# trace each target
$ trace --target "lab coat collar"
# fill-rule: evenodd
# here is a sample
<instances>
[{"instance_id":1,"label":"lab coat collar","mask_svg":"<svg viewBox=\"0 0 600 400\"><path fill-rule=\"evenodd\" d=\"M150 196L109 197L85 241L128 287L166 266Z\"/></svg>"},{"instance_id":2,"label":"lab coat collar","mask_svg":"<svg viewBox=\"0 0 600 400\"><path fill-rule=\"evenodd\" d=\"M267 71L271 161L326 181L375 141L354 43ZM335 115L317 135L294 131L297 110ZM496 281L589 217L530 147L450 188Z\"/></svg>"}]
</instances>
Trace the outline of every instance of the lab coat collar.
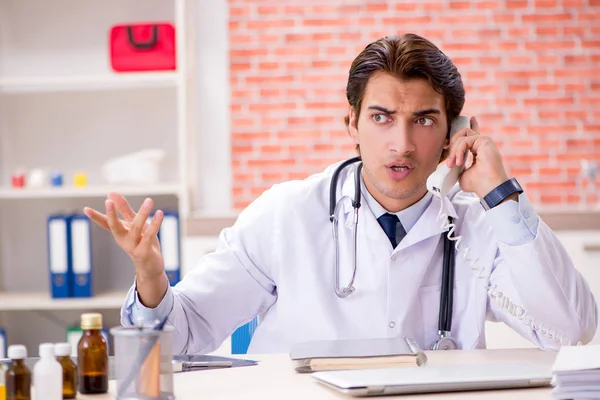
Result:
<instances>
[{"instance_id":1,"label":"lab coat collar","mask_svg":"<svg viewBox=\"0 0 600 400\"><path fill-rule=\"evenodd\" d=\"M434 195L429 205L418 219L413 227L407 233L403 240L398 245L395 250L400 250L422 241L433 236L441 234L445 230L441 227L446 224L447 218L440 218L440 208L443 200ZM344 224L349 229L353 229L353 217L354 209L352 206L355 190L355 173L358 163L347 166L338 178L342 181L341 196L337 202L344 202L339 205L341 210L340 221L340 225ZM444 207L444 213L458 220L458 215L454 206L448 198L443 199ZM375 217L369 207L365 206L365 202L363 197L359 211L362 216L361 220L365 223L364 214L369 213L368 221L372 220L376 222ZM374 225L367 221L367 226L363 225L363 228L368 229Z\"/></svg>"}]
</instances>

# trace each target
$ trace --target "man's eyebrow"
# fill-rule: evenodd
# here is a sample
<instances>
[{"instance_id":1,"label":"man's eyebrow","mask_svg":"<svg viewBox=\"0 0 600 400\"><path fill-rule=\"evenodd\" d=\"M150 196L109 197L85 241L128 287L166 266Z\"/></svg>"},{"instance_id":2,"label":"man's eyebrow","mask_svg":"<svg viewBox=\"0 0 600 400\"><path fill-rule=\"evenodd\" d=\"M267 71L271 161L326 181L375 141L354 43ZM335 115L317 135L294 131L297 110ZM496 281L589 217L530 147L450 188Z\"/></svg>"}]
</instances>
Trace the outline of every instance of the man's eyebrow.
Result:
<instances>
[{"instance_id":1,"label":"man's eyebrow","mask_svg":"<svg viewBox=\"0 0 600 400\"><path fill-rule=\"evenodd\" d=\"M413 112L413 116L416 117L421 117L427 115L433 114L437 114L440 115L441 113L442 112L438 109L434 108L428 108L430 109L426 109L420 110Z\"/></svg>"},{"instance_id":2,"label":"man's eyebrow","mask_svg":"<svg viewBox=\"0 0 600 400\"><path fill-rule=\"evenodd\" d=\"M384 107L376 105L372 105L368 107L368 109L380 111L387 114L391 114L389 115L396 113L396 111L387 109Z\"/></svg>"}]
</instances>

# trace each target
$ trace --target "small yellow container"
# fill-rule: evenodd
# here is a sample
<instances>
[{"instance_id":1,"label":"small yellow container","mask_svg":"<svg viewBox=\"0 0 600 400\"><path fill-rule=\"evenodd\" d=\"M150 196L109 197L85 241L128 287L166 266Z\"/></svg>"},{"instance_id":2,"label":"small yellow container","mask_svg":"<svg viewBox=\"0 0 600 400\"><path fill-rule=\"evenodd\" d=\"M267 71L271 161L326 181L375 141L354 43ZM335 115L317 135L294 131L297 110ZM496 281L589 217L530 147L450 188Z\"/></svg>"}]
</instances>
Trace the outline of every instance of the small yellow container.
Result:
<instances>
[{"instance_id":1,"label":"small yellow container","mask_svg":"<svg viewBox=\"0 0 600 400\"><path fill-rule=\"evenodd\" d=\"M77 187L83 187L87 186L87 174L83 173L76 173L74 176L74 186Z\"/></svg>"}]
</instances>

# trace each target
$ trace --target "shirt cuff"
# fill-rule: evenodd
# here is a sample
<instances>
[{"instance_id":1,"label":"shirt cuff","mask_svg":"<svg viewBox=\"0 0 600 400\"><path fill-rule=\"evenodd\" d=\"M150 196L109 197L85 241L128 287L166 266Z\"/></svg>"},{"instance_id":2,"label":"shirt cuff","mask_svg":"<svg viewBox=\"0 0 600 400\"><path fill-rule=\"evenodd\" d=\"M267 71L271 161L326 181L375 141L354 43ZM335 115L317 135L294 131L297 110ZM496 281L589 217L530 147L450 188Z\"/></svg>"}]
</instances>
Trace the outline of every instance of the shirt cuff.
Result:
<instances>
[{"instance_id":1,"label":"shirt cuff","mask_svg":"<svg viewBox=\"0 0 600 400\"><path fill-rule=\"evenodd\" d=\"M539 222L539 218L525 193L521 193L518 197L518 201L508 200L493 208L486 211L485 215L488 222L493 228L499 242L511 246L517 246L522 245L534 240L536 238Z\"/></svg>"},{"instance_id":2,"label":"shirt cuff","mask_svg":"<svg viewBox=\"0 0 600 400\"><path fill-rule=\"evenodd\" d=\"M140 322L147 324L153 323L157 320L161 320L169 315L173 307L174 301L174 295L170 286L169 286L165 295L159 304L156 308L147 308L139 301L137 289L134 292L134 300L131 309L130 317L133 324L136 325Z\"/></svg>"}]
</instances>

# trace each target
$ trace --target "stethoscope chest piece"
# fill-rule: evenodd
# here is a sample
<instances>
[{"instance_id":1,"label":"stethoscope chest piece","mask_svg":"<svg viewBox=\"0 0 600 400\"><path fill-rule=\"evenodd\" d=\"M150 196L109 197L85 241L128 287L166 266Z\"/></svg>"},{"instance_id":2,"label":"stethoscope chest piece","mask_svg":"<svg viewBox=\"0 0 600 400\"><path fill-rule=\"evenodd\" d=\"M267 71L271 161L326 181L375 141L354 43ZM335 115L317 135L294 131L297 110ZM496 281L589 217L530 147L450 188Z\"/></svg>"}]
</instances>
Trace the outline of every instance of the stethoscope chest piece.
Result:
<instances>
[{"instance_id":1,"label":"stethoscope chest piece","mask_svg":"<svg viewBox=\"0 0 600 400\"><path fill-rule=\"evenodd\" d=\"M446 336L449 332L447 333L441 333L440 335L441 337L431 345L431 350L456 350L457 348L457 344L455 340L450 336Z\"/></svg>"}]
</instances>

